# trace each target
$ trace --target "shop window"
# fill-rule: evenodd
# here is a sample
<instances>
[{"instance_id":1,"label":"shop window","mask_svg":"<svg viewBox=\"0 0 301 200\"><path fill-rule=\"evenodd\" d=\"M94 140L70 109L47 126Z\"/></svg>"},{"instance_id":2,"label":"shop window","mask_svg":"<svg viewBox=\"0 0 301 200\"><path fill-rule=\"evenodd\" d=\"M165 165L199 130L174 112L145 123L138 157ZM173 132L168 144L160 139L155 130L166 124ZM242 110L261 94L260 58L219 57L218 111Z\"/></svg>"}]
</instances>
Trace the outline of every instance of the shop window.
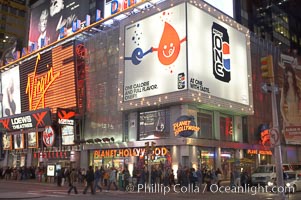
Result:
<instances>
[{"instance_id":1,"label":"shop window","mask_svg":"<svg viewBox=\"0 0 301 200\"><path fill-rule=\"evenodd\" d=\"M225 115L220 117L220 139L224 141L233 141L233 134L234 136L233 129L233 120L232 116L227 116Z\"/></svg>"},{"instance_id":2,"label":"shop window","mask_svg":"<svg viewBox=\"0 0 301 200\"><path fill-rule=\"evenodd\" d=\"M151 111L147 112L143 112L139 113L139 127L138 136L140 140L153 139L159 138L166 137L169 135L170 131L170 115L169 110L165 109L163 110Z\"/></svg>"},{"instance_id":3,"label":"shop window","mask_svg":"<svg viewBox=\"0 0 301 200\"><path fill-rule=\"evenodd\" d=\"M213 113L208 111L209 112L201 112L197 113L197 124L200 128L200 131L198 132L199 138L201 138L212 139L213 125Z\"/></svg>"}]
</instances>

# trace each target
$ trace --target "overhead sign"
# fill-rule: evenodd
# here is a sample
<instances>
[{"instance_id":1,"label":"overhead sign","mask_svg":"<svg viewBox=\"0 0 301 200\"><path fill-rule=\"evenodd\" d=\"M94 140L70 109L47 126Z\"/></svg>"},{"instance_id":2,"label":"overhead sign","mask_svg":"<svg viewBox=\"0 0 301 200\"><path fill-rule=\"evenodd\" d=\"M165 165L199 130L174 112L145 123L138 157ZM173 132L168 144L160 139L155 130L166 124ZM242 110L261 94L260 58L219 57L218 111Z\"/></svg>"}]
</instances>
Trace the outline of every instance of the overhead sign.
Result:
<instances>
[{"instance_id":1,"label":"overhead sign","mask_svg":"<svg viewBox=\"0 0 301 200\"><path fill-rule=\"evenodd\" d=\"M52 123L51 116L51 112L49 108L43 108L45 109L41 109L33 111L26 112L8 117L2 118L0 119L0 123L2 123L3 127L7 133L8 132L17 131L23 129L42 128L46 126L47 125L51 125Z\"/></svg>"}]
</instances>

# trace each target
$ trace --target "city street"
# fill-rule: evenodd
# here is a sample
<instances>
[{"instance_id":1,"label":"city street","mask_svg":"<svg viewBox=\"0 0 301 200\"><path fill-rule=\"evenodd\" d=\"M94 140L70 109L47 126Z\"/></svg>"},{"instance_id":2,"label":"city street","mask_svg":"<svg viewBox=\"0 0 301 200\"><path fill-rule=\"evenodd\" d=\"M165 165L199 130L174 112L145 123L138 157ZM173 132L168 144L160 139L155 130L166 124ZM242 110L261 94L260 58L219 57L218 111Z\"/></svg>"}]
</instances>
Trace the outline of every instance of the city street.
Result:
<instances>
[{"instance_id":1,"label":"city street","mask_svg":"<svg viewBox=\"0 0 301 200\"><path fill-rule=\"evenodd\" d=\"M40 200L61 199L87 199L85 200L94 199L108 199L112 200L123 199L141 199L145 200L164 199L169 199L178 200L187 199L194 200L199 199L222 200L228 199L235 200L239 200L243 199L247 200L264 199L270 200L273 199L277 199L278 195L264 192L254 194L256 193L250 191L246 193L225 193L216 192L214 193L205 191L180 193L174 192L169 192L164 195L164 191L151 192L143 190L139 192L135 191L133 192L115 191L109 190L111 191L104 190L101 192L97 191L96 195L91 195L88 189L87 195L82 193L83 189L82 185L78 186L78 195L73 192L69 195L67 194L68 186L59 187L52 183L39 183L31 180L29 181L10 181L0 180L0 199L36 199ZM301 193L286 195L287 199L296 200L301 198Z\"/></svg>"}]
</instances>

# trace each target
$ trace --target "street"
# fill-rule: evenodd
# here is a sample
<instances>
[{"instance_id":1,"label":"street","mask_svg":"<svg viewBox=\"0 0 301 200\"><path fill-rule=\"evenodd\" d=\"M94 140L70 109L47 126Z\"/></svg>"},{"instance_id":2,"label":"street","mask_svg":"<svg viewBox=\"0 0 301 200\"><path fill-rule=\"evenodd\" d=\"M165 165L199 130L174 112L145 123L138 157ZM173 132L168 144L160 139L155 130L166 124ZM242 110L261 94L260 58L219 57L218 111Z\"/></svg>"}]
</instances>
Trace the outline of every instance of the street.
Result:
<instances>
[{"instance_id":1,"label":"street","mask_svg":"<svg viewBox=\"0 0 301 200\"><path fill-rule=\"evenodd\" d=\"M67 200L70 199L84 199L88 200L97 199L108 199L113 200L122 199L141 199L145 200L162 199L170 199L177 200L188 199L193 200L199 199L222 200L228 199L235 200L239 200L243 199L247 200L264 199L270 200L279 198L277 194L272 194L268 192L260 192L258 193L253 191L243 192L233 193L235 192L225 192L224 190L221 192L216 191L208 192L203 189L199 191L182 191L182 193L178 190L166 192L165 195L163 190L146 190L142 189L139 191L135 190L134 192L117 191L111 190L109 191L104 189L102 192L97 191L95 195L92 195L88 189L87 194L83 194L83 185L77 185L78 190L78 194L74 194L73 191L69 196L67 192L68 186L59 187L53 183L39 183L35 181L31 180L23 181L10 181L0 180L0 199L36 199L40 200L61 199L63 198ZM294 194L286 195L287 199L294 200L301 199L301 192Z\"/></svg>"}]
</instances>

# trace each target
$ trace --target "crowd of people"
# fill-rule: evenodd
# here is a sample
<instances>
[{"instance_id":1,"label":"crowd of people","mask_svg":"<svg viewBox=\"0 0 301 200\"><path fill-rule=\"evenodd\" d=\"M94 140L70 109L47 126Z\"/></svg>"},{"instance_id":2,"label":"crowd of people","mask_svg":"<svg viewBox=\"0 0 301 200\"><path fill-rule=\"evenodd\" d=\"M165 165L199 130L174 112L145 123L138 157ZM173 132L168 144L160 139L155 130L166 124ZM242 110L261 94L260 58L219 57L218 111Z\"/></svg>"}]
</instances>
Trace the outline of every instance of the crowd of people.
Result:
<instances>
[{"instance_id":1,"label":"crowd of people","mask_svg":"<svg viewBox=\"0 0 301 200\"><path fill-rule=\"evenodd\" d=\"M210 185L215 184L220 186L224 176L219 168L215 169L202 168L194 169L196 168L182 167L180 165L176 173L172 168L166 168L160 165L156 165L151 167L151 174L149 178L149 173L146 167L141 169L134 167L132 174L126 166L121 171L114 167L106 168L89 166L87 170L83 168L76 169L67 167L57 170L54 179L58 186L67 186L69 187L67 191L69 195L73 189L75 194L79 193L76 186L81 185L84 187L83 194L86 194L90 190L91 194L95 194L97 190L102 191L103 189L108 190L114 189L117 190L126 190L126 188L131 182L133 185L142 184L146 184L150 181L151 184L162 184L165 186L173 186L177 184L179 187L191 185L194 187L201 187L203 183L207 185L206 189L210 190ZM14 168L7 167L3 168L0 168L0 178L7 180L18 180L35 179L40 182L45 181L47 182L46 167L26 167ZM240 172L239 169L234 169L230 174L230 187L243 186L249 183L250 177L246 171Z\"/></svg>"}]
</instances>

